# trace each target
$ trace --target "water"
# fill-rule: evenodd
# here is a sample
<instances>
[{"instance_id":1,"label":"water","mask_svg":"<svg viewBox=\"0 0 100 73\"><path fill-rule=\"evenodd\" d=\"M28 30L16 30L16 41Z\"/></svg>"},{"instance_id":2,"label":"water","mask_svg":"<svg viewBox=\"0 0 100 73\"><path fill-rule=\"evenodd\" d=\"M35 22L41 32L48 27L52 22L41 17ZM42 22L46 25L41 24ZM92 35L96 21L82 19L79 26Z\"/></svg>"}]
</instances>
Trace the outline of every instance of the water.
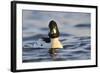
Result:
<instances>
[{"instance_id":1,"label":"water","mask_svg":"<svg viewBox=\"0 0 100 73\"><path fill-rule=\"evenodd\" d=\"M55 55L50 54L49 51L49 50L51 46L50 41L48 42L45 41L48 39L48 33L44 32L50 30L46 28L45 29L43 28L44 29L39 29L38 32L39 33L39 31L43 33L42 34L35 34L37 33L33 34L33 33L27 36L23 36L23 48L22 59L24 63L31 62L40 62L55 61L76 60L86 60L91 59L91 46L90 42L91 42L90 32L90 28L84 27L85 28L81 27L69 26L69 29L67 26L67 29L64 29L64 27L62 28L60 28L60 33L61 33L59 38L61 42L62 43L64 48L60 49L57 50L57 54ZM42 38L47 38L46 40Z\"/></svg>"},{"instance_id":2,"label":"water","mask_svg":"<svg viewBox=\"0 0 100 73\"><path fill-rule=\"evenodd\" d=\"M23 42L22 53L22 60L24 63L35 62L43 62L52 61L56 61L79 60L86 60L91 59L91 27L91 15L90 13L76 12L70 12L52 11L47 11L29 10L23 10L22 13L22 24L23 22L22 30L23 34L22 38ZM64 48L60 49L57 50L57 54L55 55L50 54L49 51L49 50L51 47L50 39L48 38L49 26L48 28L49 23L52 19L53 20L58 23L57 24L59 29L60 34L59 39L63 45Z\"/></svg>"}]
</instances>

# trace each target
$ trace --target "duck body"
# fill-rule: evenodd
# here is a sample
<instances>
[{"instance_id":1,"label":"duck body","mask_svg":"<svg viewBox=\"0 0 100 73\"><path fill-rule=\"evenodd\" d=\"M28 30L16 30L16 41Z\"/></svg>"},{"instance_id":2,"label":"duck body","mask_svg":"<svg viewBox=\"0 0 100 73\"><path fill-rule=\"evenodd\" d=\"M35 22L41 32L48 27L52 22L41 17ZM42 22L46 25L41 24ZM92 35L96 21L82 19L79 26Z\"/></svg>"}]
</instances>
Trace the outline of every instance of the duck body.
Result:
<instances>
[{"instance_id":1,"label":"duck body","mask_svg":"<svg viewBox=\"0 0 100 73\"><path fill-rule=\"evenodd\" d=\"M59 38L52 38L51 41L51 48L63 48L63 47L60 41L59 42Z\"/></svg>"}]
</instances>

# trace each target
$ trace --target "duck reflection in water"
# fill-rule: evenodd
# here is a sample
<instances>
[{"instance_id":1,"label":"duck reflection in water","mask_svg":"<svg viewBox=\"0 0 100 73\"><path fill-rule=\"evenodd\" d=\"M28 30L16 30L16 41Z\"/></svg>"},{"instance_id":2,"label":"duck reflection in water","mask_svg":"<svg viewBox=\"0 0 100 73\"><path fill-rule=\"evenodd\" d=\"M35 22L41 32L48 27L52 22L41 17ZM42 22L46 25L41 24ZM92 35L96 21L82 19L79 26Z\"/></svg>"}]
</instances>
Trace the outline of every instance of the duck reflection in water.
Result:
<instances>
[{"instance_id":1,"label":"duck reflection in water","mask_svg":"<svg viewBox=\"0 0 100 73\"><path fill-rule=\"evenodd\" d=\"M50 31L48 35L51 41L51 48L49 49L49 53L52 54L52 55L54 58L57 53L57 49L59 49L63 48L63 46L59 40L59 37L60 33L56 22L52 20L51 22L50 20L49 27Z\"/></svg>"}]
</instances>

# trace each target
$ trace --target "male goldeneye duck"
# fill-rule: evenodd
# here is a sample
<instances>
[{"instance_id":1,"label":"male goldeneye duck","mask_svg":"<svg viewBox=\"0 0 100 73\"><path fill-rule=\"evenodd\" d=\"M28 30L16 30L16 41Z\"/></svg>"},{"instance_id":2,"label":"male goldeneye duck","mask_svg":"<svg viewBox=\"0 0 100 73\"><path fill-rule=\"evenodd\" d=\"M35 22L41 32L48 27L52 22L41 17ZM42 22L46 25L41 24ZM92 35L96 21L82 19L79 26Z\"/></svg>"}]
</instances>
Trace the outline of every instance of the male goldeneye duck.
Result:
<instances>
[{"instance_id":1,"label":"male goldeneye duck","mask_svg":"<svg viewBox=\"0 0 100 73\"><path fill-rule=\"evenodd\" d=\"M57 24L56 22L52 20L51 22L50 20L49 27L50 31L48 35L51 40L51 47L49 51L51 53L55 54L56 53L56 49L64 48L63 47L63 46L59 40L59 33L60 35Z\"/></svg>"}]
</instances>

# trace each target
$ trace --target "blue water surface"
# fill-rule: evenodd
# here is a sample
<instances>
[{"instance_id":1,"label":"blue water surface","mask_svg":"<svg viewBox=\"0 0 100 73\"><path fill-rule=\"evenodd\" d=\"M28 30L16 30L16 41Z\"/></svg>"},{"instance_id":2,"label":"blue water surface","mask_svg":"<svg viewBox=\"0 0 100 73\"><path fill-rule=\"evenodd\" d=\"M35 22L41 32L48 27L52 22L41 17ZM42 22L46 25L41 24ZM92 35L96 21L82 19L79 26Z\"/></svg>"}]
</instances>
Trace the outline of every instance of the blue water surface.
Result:
<instances>
[{"instance_id":1,"label":"blue water surface","mask_svg":"<svg viewBox=\"0 0 100 73\"><path fill-rule=\"evenodd\" d=\"M69 61L76 60L86 60L91 59L91 28L90 27L91 23L91 19L90 21L91 15L88 13L72 12L68 12L46 11L27 10L23 10L23 17L22 15L23 23L22 30L23 34L22 38L23 42L22 46L22 59L24 63L33 62L40 62L57 61L64 61L71 60ZM49 23L52 19L53 20L58 23L57 24L59 29L60 34L59 39L62 44L63 44L63 48L57 50L57 54L55 55L50 54L49 51L49 50L51 47L50 39L48 39L49 27L48 28Z\"/></svg>"},{"instance_id":2,"label":"blue water surface","mask_svg":"<svg viewBox=\"0 0 100 73\"><path fill-rule=\"evenodd\" d=\"M48 39L48 35L46 34L35 34L34 36L34 33L32 37L32 35L27 37L23 37L23 55L22 53L23 62L34 62L49 61L56 61L71 60L87 60L91 58L91 48L90 39L91 39L89 35L81 36L80 34L80 37L78 32L78 36L76 32L76 35L67 33L65 32L61 32L59 39L63 45L63 48L62 49L58 49L57 52L57 54L55 55L51 55L49 52L50 46L51 48L51 44L49 41L49 43L42 39L47 37ZM42 31L49 30L47 29L39 29ZM80 30L84 31L82 30L85 30L86 32L87 28L86 29L84 29L86 28ZM79 27L78 26L77 31L81 28ZM72 27L75 28L77 27Z\"/></svg>"}]
</instances>

